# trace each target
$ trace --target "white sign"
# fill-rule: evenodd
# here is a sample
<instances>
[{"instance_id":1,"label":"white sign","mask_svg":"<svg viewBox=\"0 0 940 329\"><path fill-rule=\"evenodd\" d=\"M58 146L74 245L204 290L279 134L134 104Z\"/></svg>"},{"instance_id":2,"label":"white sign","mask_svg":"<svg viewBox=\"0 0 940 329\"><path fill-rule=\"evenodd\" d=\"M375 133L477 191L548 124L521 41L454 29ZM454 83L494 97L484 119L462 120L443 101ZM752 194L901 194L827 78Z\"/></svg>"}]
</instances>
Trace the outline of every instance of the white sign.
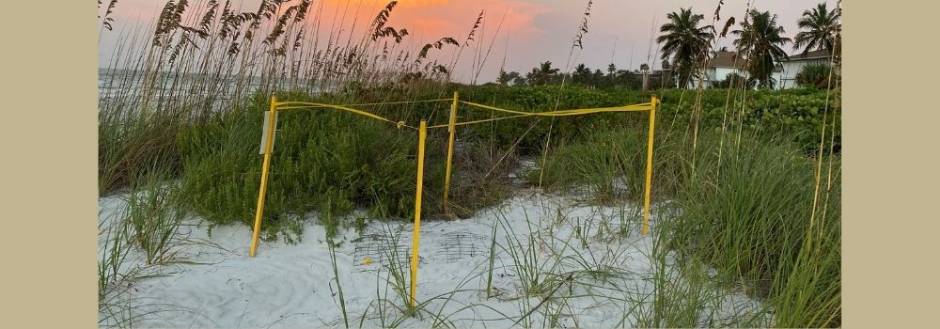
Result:
<instances>
[{"instance_id":1,"label":"white sign","mask_svg":"<svg viewBox=\"0 0 940 329\"><path fill-rule=\"evenodd\" d=\"M259 154L265 154L265 147L267 142L267 138L270 132L271 127L270 126L270 121L271 111L265 111L264 116L262 136L259 149ZM274 138L272 142L272 152L274 147L273 143L276 139L277 114L275 112L274 121L274 128L275 130L273 136Z\"/></svg>"}]
</instances>

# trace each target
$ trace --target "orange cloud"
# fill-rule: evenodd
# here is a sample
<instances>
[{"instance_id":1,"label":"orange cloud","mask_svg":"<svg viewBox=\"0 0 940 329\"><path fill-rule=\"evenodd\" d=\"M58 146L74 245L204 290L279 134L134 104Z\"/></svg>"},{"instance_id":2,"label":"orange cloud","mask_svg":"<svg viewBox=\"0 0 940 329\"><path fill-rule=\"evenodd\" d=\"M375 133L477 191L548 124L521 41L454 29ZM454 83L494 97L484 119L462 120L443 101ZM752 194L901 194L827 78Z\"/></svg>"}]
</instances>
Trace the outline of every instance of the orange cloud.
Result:
<instances>
[{"instance_id":1,"label":"orange cloud","mask_svg":"<svg viewBox=\"0 0 940 329\"><path fill-rule=\"evenodd\" d=\"M499 23L503 20L500 34L505 35L508 31L514 37L525 37L542 32L534 23L535 16L550 11L545 5L513 0L489 0L467 1L429 0L412 0L411 2L403 1L392 15L391 21L394 25L401 26L428 36L435 35L464 36L469 32L481 10L485 10L485 28L488 35L494 33Z\"/></svg>"},{"instance_id":2,"label":"orange cloud","mask_svg":"<svg viewBox=\"0 0 940 329\"><path fill-rule=\"evenodd\" d=\"M430 6L446 5L451 2L448 0L399 0L396 8L418 8ZM325 0L324 3L328 5L334 6L338 4L344 6L350 2L352 6L356 6L361 1L353 0ZM388 4L391 0L362 0L364 5L375 6L379 6L383 7Z\"/></svg>"},{"instance_id":3,"label":"orange cloud","mask_svg":"<svg viewBox=\"0 0 940 329\"><path fill-rule=\"evenodd\" d=\"M451 1L445 0L399 0L399 4L402 8L411 7L415 7L419 8L424 6L445 5Z\"/></svg>"}]
</instances>

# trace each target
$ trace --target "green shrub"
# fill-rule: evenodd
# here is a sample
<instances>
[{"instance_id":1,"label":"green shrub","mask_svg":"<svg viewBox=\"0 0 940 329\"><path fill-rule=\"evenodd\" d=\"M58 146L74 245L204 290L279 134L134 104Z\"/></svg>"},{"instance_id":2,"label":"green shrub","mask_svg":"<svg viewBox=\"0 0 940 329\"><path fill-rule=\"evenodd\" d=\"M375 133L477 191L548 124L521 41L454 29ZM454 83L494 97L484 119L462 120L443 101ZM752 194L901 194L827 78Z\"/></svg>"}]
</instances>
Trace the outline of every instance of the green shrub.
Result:
<instances>
[{"instance_id":1,"label":"green shrub","mask_svg":"<svg viewBox=\"0 0 940 329\"><path fill-rule=\"evenodd\" d=\"M409 130L399 130L381 123L327 110L279 112L276 142L272 159L265 210L266 228L278 228L278 222L289 217L302 216L311 211L329 209L332 214L343 215L358 206L372 209L377 216L408 217L413 211L414 194L416 134ZM220 112L181 133L178 139L184 163L182 186L187 208L215 223L252 222L258 194L262 157L258 153L265 100L256 98L252 106L242 111Z\"/></svg>"},{"instance_id":2,"label":"green shrub","mask_svg":"<svg viewBox=\"0 0 940 329\"><path fill-rule=\"evenodd\" d=\"M730 117L738 114L749 129L759 130L770 136L790 136L807 154L814 153L820 137L818 127L823 115L826 101L826 91L798 89L784 90L736 91L732 96L732 103L727 105L729 91L720 89L708 89L703 91L701 102L703 114L699 130L720 129L725 112ZM658 112L660 130L689 126L696 91L670 89L650 92L622 89L590 89L579 86L513 86L478 86L460 88L461 99L520 111L546 111L557 109L604 107L648 102L653 93L661 98L661 106ZM550 130L553 139L582 138L591 131L615 127L625 124L645 124L646 116L642 114L622 113L606 113L560 119L543 119L520 141L519 148L522 155L539 155ZM540 119L525 118L504 121L518 124L482 125L470 126L461 130L464 134L469 130L481 136L495 135L492 140L499 145L508 145L525 132L529 125L517 123ZM461 120L489 119L493 115L490 111L472 109L461 105ZM838 113L839 107L838 97L839 91L833 91L830 96L829 110ZM841 137L837 128L836 145L840 144ZM740 100L744 95L747 101L743 106Z\"/></svg>"},{"instance_id":3,"label":"green shrub","mask_svg":"<svg viewBox=\"0 0 940 329\"><path fill-rule=\"evenodd\" d=\"M748 79L736 73L731 73L726 76L718 85L719 88L742 88L751 89L755 87L756 81Z\"/></svg>"},{"instance_id":4,"label":"green shrub","mask_svg":"<svg viewBox=\"0 0 940 329\"><path fill-rule=\"evenodd\" d=\"M822 89L826 89L830 84L830 73L831 69L829 65L825 64L808 64L810 65L803 66L799 73L794 77L799 86Z\"/></svg>"}]
</instances>

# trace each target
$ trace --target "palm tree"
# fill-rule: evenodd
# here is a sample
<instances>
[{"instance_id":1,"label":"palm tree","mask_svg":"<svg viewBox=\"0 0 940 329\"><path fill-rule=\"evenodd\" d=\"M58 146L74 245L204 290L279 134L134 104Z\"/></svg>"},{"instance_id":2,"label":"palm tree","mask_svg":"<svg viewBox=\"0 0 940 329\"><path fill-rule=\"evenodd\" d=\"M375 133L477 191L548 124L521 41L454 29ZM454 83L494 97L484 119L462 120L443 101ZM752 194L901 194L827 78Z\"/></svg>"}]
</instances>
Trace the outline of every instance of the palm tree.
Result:
<instances>
[{"instance_id":1,"label":"palm tree","mask_svg":"<svg viewBox=\"0 0 940 329\"><path fill-rule=\"evenodd\" d=\"M522 79L521 75L517 72L513 71L511 72L507 72L501 69L498 77L496 82L500 85L507 86L511 84L520 84L521 79Z\"/></svg>"},{"instance_id":2,"label":"palm tree","mask_svg":"<svg viewBox=\"0 0 940 329\"><path fill-rule=\"evenodd\" d=\"M731 32L739 38L733 42L740 53L745 54L749 60L746 68L752 81L756 81L758 87L772 88L774 83L772 75L777 63L789 58L781 47L792 40L783 36L785 29L776 23L776 15L771 15L769 11L761 12L752 9L748 14L748 19L741 23L741 29Z\"/></svg>"},{"instance_id":3,"label":"palm tree","mask_svg":"<svg viewBox=\"0 0 940 329\"><path fill-rule=\"evenodd\" d=\"M683 86L687 86L690 79L698 76L696 63L704 61L710 43L714 36L713 26L700 26L705 16L701 14L693 14L691 8L685 9L681 7L679 12L673 12L666 15L670 21L660 27L661 34L657 39L657 43L662 44L662 60L667 61L672 57L672 63L679 76L679 81Z\"/></svg>"},{"instance_id":4,"label":"palm tree","mask_svg":"<svg viewBox=\"0 0 940 329\"><path fill-rule=\"evenodd\" d=\"M560 80L558 73L560 69L552 67L552 61L547 61L539 64L539 66L535 68L530 72L526 75L526 79L530 85L542 85L554 83L556 80Z\"/></svg>"},{"instance_id":5,"label":"palm tree","mask_svg":"<svg viewBox=\"0 0 940 329\"><path fill-rule=\"evenodd\" d=\"M798 21L798 25L801 30L794 38L794 51L804 47L803 55L812 50L827 50L831 52L837 47L840 34L841 25L839 21L841 14L838 8L829 11L826 3L820 3L811 11L806 9Z\"/></svg>"},{"instance_id":6,"label":"palm tree","mask_svg":"<svg viewBox=\"0 0 940 329\"><path fill-rule=\"evenodd\" d=\"M614 63L610 63L607 68L607 70L606 79L601 80L606 82L608 86L611 86L616 85L617 81L617 68L615 64Z\"/></svg>"},{"instance_id":7,"label":"palm tree","mask_svg":"<svg viewBox=\"0 0 940 329\"><path fill-rule=\"evenodd\" d=\"M592 77L593 79L592 72L584 63L577 65L572 76L572 82L578 84L589 85L593 84Z\"/></svg>"}]
</instances>

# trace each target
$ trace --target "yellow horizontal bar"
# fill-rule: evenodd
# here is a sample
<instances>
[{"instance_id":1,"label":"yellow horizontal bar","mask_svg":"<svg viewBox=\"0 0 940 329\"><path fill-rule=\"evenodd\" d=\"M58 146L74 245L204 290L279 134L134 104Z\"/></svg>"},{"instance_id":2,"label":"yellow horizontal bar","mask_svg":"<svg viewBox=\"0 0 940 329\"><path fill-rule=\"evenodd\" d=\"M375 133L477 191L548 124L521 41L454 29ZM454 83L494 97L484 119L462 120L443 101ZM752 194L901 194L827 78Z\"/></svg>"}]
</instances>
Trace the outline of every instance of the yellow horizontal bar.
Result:
<instances>
[{"instance_id":1,"label":"yellow horizontal bar","mask_svg":"<svg viewBox=\"0 0 940 329\"><path fill-rule=\"evenodd\" d=\"M530 116L528 115L512 115L514 116L509 116L494 118L477 120L461 122L457 122L454 124L455 126L468 125L500 120L511 119ZM439 128L445 128L449 126L448 124L441 124L439 125L429 126L428 129Z\"/></svg>"},{"instance_id":2,"label":"yellow horizontal bar","mask_svg":"<svg viewBox=\"0 0 940 329\"><path fill-rule=\"evenodd\" d=\"M344 106L319 103L297 102L280 102L274 105L279 110L313 109L314 108L330 108L348 112L386 122L396 125L398 128L405 127L416 130L418 129L409 125L408 125L403 121L395 121L375 114L360 110ZM286 106L285 104L291 104Z\"/></svg>"},{"instance_id":3,"label":"yellow horizontal bar","mask_svg":"<svg viewBox=\"0 0 940 329\"><path fill-rule=\"evenodd\" d=\"M650 111L653 107L652 103L643 103L631 105L597 108L572 109L543 112L528 112L505 109L467 101L459 101L469 106L500 112L514 114L513 116L485 119L455 123L454 126L475 124L530 116L551 117L572 116L611 112ZM297 101L277 102L273 105L280 110L310 109L319 108L328 108L340 110L394 124L399 128L406 127L417 131L417 128L406 124L402 121L396 121L368 112L352 108L349 106L360 106L402 104L425 102L436 102L449 101L453 99L433 99L429 100L403 101L375 103L367 103L340 105ZM448 123L439 125L427 126L431 129L449 127Z\"/></svg>"},{"instance_id":4,"label":"yellow horizontal bar","mask_svg":"<svg viewBox=\"0 0 940 329\"><path fill-rule=\"evenodd\" d=\"M613 112L644 111L648 111L652 109L651 103L643 103L639 104L622 106L598 108L575 109L544 112L527 112L504 109L467 101L460 101L463 103L472 106L495 111L507 113L518 114L524 116L545 116L549 117L560 116L568 116L590 114L594 113Z\"/></svg>"},{"instance_id":5,"label":"yellow horizontal bar","mask_svg":"<svg viewBox=\"0 0 940 329\"><path fill-rule=\"evenodd\" d=\"M368 103L346 104L337 104L340 106L352 107L353 106L365 106L388 105L398 105L402 104L423 103L440 102L449 101L453 100L448 98L449 99L433 99L423 100L401 101L380 102ZM277 105L293 105L310 104L306 102L294 101L287 101L285 102L278 102Z\"/></svg>"}]
</instances>

